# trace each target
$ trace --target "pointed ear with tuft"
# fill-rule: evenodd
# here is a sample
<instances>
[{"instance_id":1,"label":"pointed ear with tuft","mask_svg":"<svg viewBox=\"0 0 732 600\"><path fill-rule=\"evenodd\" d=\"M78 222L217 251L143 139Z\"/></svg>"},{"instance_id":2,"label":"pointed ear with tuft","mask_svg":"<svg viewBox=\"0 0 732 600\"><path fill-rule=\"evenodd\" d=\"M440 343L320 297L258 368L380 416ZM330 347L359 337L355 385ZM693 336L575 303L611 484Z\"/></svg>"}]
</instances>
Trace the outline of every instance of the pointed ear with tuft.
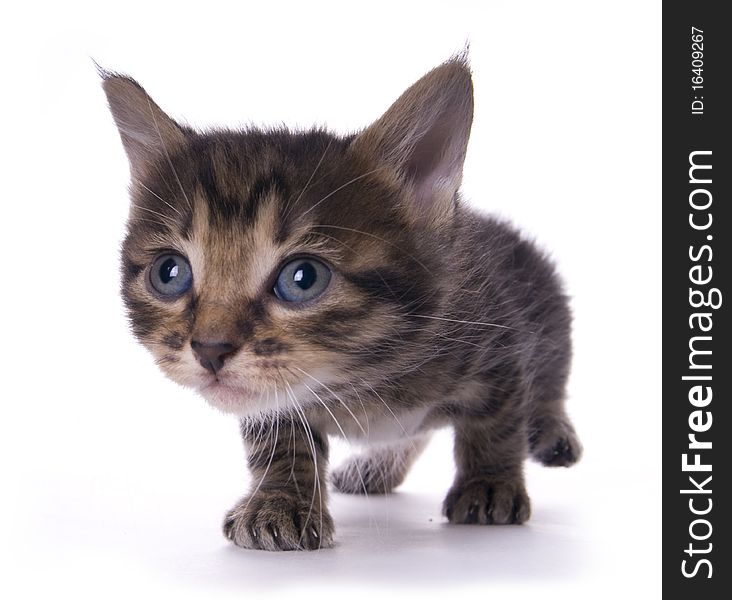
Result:
<instances>
[{"instance_id":1,"label":"pointed ear with tuft","mask_svg":"<svg viewBox=\"0 0 732 600\"><path fill-rule=\"evenodd\" d=\"M128 77L107 72L100 69L103 80L103 88L106 94L110 109L118 129L129 160L132 177L142 178L152 164L178 151L186 142L184 130L159 107L136 81Z\"/></svg>"},{"instance_id":2,"label":"pointed ear with tuft","mask_svg":"<svg viewBox=\"0 0 732 600\"><path fill-rule=\"evenodd\" d=\"M405 91L383 116L357 136L352 143L353 151L376 158L378 164L394 169L413 186L414 194L409 207L417 221L439 223L451 219L455 206L455 198L462 179L462 172L473 115L473 90L470 69L464 56L458 56L432 70Z\"/></svg>"}]
</instances>

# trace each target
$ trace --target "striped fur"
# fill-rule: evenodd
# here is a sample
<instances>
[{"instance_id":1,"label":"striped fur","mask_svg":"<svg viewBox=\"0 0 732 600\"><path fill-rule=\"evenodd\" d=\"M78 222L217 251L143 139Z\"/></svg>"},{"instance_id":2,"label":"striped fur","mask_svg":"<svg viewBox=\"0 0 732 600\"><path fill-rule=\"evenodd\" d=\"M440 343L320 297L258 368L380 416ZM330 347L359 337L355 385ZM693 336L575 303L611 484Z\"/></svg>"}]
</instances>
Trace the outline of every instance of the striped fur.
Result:
<instances>
[{"instance_id":1,"label":"striped fur","mask_svg":"<svg viewBox=\"0 0 732 600\"><path fill-rule=\"evenodd\" d=\"M521 523L529 517L529 501L523 483L523 461L529 454L546 465L571 465L582 450L564 410L564 390L570 363L570 311L551 262L507 224L473 213L460 199L458 191L472 117L472 83L465 59L458 56L432 71L410 88L378 121L357 135L342 137L320 129L298 132L283 129L199 132L175 123L130 78L104 72L104 87L131 164L131 210L122 255L122 292L134 332L169 378L198 390L214 407L239 416L256 487L226 516L224 533L238 545L273 550L328 547L333 544L333 524L327 509L326 478L329 434L369 442L371 448L331 476L335 487L344 492L386 493L400 484L433 429L451 424L455 429L456 480L445 501L444 514L453 523ZM278 272L290 257L314 256L332 268L330 287L319 300L296 308L281 301L271 292ZM151 291L149 268L157 255L173 250L189 259L193 273L192 291L172 301ZM237 348L218 373L210 373L195 360L190 341L206 338Z\"/></svg>"}]
</instances>

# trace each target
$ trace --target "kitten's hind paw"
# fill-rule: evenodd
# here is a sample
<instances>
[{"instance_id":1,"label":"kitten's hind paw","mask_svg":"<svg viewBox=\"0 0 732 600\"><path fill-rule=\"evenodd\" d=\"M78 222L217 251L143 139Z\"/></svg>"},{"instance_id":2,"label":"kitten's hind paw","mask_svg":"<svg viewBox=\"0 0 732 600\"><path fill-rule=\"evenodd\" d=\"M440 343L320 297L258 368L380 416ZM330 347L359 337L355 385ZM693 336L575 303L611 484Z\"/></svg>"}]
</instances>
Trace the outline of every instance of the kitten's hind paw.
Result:
<instances>
[{"instance_id":1,"label":"kitten's hind paw","mask_svg":"<svg viewBox=\"0 0 732 600\"><path fill-rule=\"evenodd\" d=\"M486 478L455 484L448 493L443 505L443 513L452 524L519 524L525 522L530 516L530 501L522 480L499 481Z\"/></svg>"},{"instance_id":2,"label":"kitten's hind paw","mask_svg":"<svg viewBox=\"0 0 732 600\"><path fill-rule=\"evenodd\" d=\"M538 430L537 434L530 439L531 455L538 461L546 466L557 467L561 466L568 467L578 462L582 454L582 445L572 425L567 421L560 421L550 425L542 425Z\"/></svg>"},{"instance_id":3,"label":"kitten's hind paw","mask_svg":"<svg viewBox=\"0 0 732 600\"><path fill-rule=\"evenodd\" d=\"M227 514L223 524L223 534L237 545L245 548L275 551L284 550L311 550L332 547L334 527L332 519L324 507L321 511L317 501L312 504L295 496L280 492L265 492L259 491L253 496L245 497Z\"/></svg>"},{"instance_id":4,"label":"kitten's hind paw","mask_svg":"<svg viewBox=\"0 0 732 600\"><path fill-rule=\"evenodd\" d=\"M352 457L347 462L331 472L330 478L333 485L339 492L350 494L385 494L390 493L404 480L404 468L400 469L396 468L392 461L382 461L380 456L365 455Z\"/></svg>"},{"instance_id":5,"label":"kitten's hind paw","mask_svg":"<svg viewBox=\"0 0 732 600\"><path fill-rule=\"evenodd\" d=\"M330 479L336 489L342 493L359 494L383 494L390 493L403 482L410 467L425 447L429 439L429 433L422 433L386 446L379 446L373 447L361 454L352 457L342 465L332 471Z\"/></svg>"}]
</instances>

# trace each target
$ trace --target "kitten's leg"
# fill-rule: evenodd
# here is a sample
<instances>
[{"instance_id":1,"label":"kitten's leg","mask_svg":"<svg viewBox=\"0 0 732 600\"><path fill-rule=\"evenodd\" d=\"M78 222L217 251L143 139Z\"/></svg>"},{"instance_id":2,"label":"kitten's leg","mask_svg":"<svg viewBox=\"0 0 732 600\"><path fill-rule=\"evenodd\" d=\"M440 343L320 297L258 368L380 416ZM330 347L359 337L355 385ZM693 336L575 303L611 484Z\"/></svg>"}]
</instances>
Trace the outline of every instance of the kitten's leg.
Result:
<instances>
[{"instance_id":1,"label":"kitten's leg","mask_svg":"<svg viewBox=\"0 0 732 600\"><path fill-rule=\"evenodd\" d=\"M541 363L542 368L532 386L533 392L530 396L529 443L532 457L547 466L570 466L580 459L582 452L582 446L564 407L566 382L569 369L569 352L558 352L552 353L547 351L542 354L547 357Z\"/></svg>"},{"instance_id":2,"label":"kitten's leg","mask_svg":"<svg viewBox=\"0 0 732 600\"><path fill-rule=\"evenodd\" d=\"M331 547L334 527L327 508L326 479L325 474L328 450L327 438L311 428L306 430L300 425L284 419L247 426L242 422L242 432L249 452L248 461L253 477L253 489L226 516L223 527L225 536L241 547L269 550L317 549Z\"/></svg>"},{"instance_id":3,"label":"kitten's leg","mask_svg":"<svg viewBox=\"0 0 732 600\"><path fill-rule=\"evenodd\" d=\"M426 433L421 435L410 437L397 443L373 448L362 454L353 457L333 472L331 476L331 480L335 488L342 493L361 494L380 494L389 493L403 482L409 469L427 445L430 435Z\"/></svg>"},{"instance_id":4,"label":"kitten's leg","mask_svg":"<svg viewBox=\"0 0 732 600\"><path fill-rule=\"evenodd\" d=\"M525 421L520 407L505 406L502 418L477 417L455 420L455 457L457 469L456 479L443 504L443 512L451 523L508 524L521 523L527 520L530 514L530 504L523 479L523 464L527 451L527 439Z\"/></svg>"}]
</instances>

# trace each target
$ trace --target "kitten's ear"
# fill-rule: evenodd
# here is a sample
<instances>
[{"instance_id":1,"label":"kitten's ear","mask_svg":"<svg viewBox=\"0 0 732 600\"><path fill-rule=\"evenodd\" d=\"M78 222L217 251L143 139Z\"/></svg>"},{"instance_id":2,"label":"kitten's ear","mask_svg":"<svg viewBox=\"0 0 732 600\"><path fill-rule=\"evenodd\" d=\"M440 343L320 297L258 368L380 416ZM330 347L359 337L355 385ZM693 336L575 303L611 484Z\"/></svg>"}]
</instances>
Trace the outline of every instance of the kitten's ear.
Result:
<instances>
[{"instance_id":1,"label":"kitten's ear","mask_svg":"<svg viewBox=\"0 0 732 600\"><path fill-rule=\"evenodd\" d=\"M103 88L129 160L131 171L134 177L141 177L152 163L180 149L185 143L185 135L183 129L158 106L135 80L125 76L109 73L100 69L103 80Z\"/></svg>"},{"instance_id":2,"label":"kitten's ear","mask_svg":"<svg viewBox=\"0 0 732 600\"><path fill-rule=\"evenodd\" d=\"M440 223L453 214L456 194L461 183L463 166L473 117L473 88L470 70L465 56L461 55L446 62L425 75L402 94L383 116L356 137L353 142L353 150L375 156L379 163L394 168L414 186L414 199L410 208L418 218Z\"/></svg>"}]
</instances>

